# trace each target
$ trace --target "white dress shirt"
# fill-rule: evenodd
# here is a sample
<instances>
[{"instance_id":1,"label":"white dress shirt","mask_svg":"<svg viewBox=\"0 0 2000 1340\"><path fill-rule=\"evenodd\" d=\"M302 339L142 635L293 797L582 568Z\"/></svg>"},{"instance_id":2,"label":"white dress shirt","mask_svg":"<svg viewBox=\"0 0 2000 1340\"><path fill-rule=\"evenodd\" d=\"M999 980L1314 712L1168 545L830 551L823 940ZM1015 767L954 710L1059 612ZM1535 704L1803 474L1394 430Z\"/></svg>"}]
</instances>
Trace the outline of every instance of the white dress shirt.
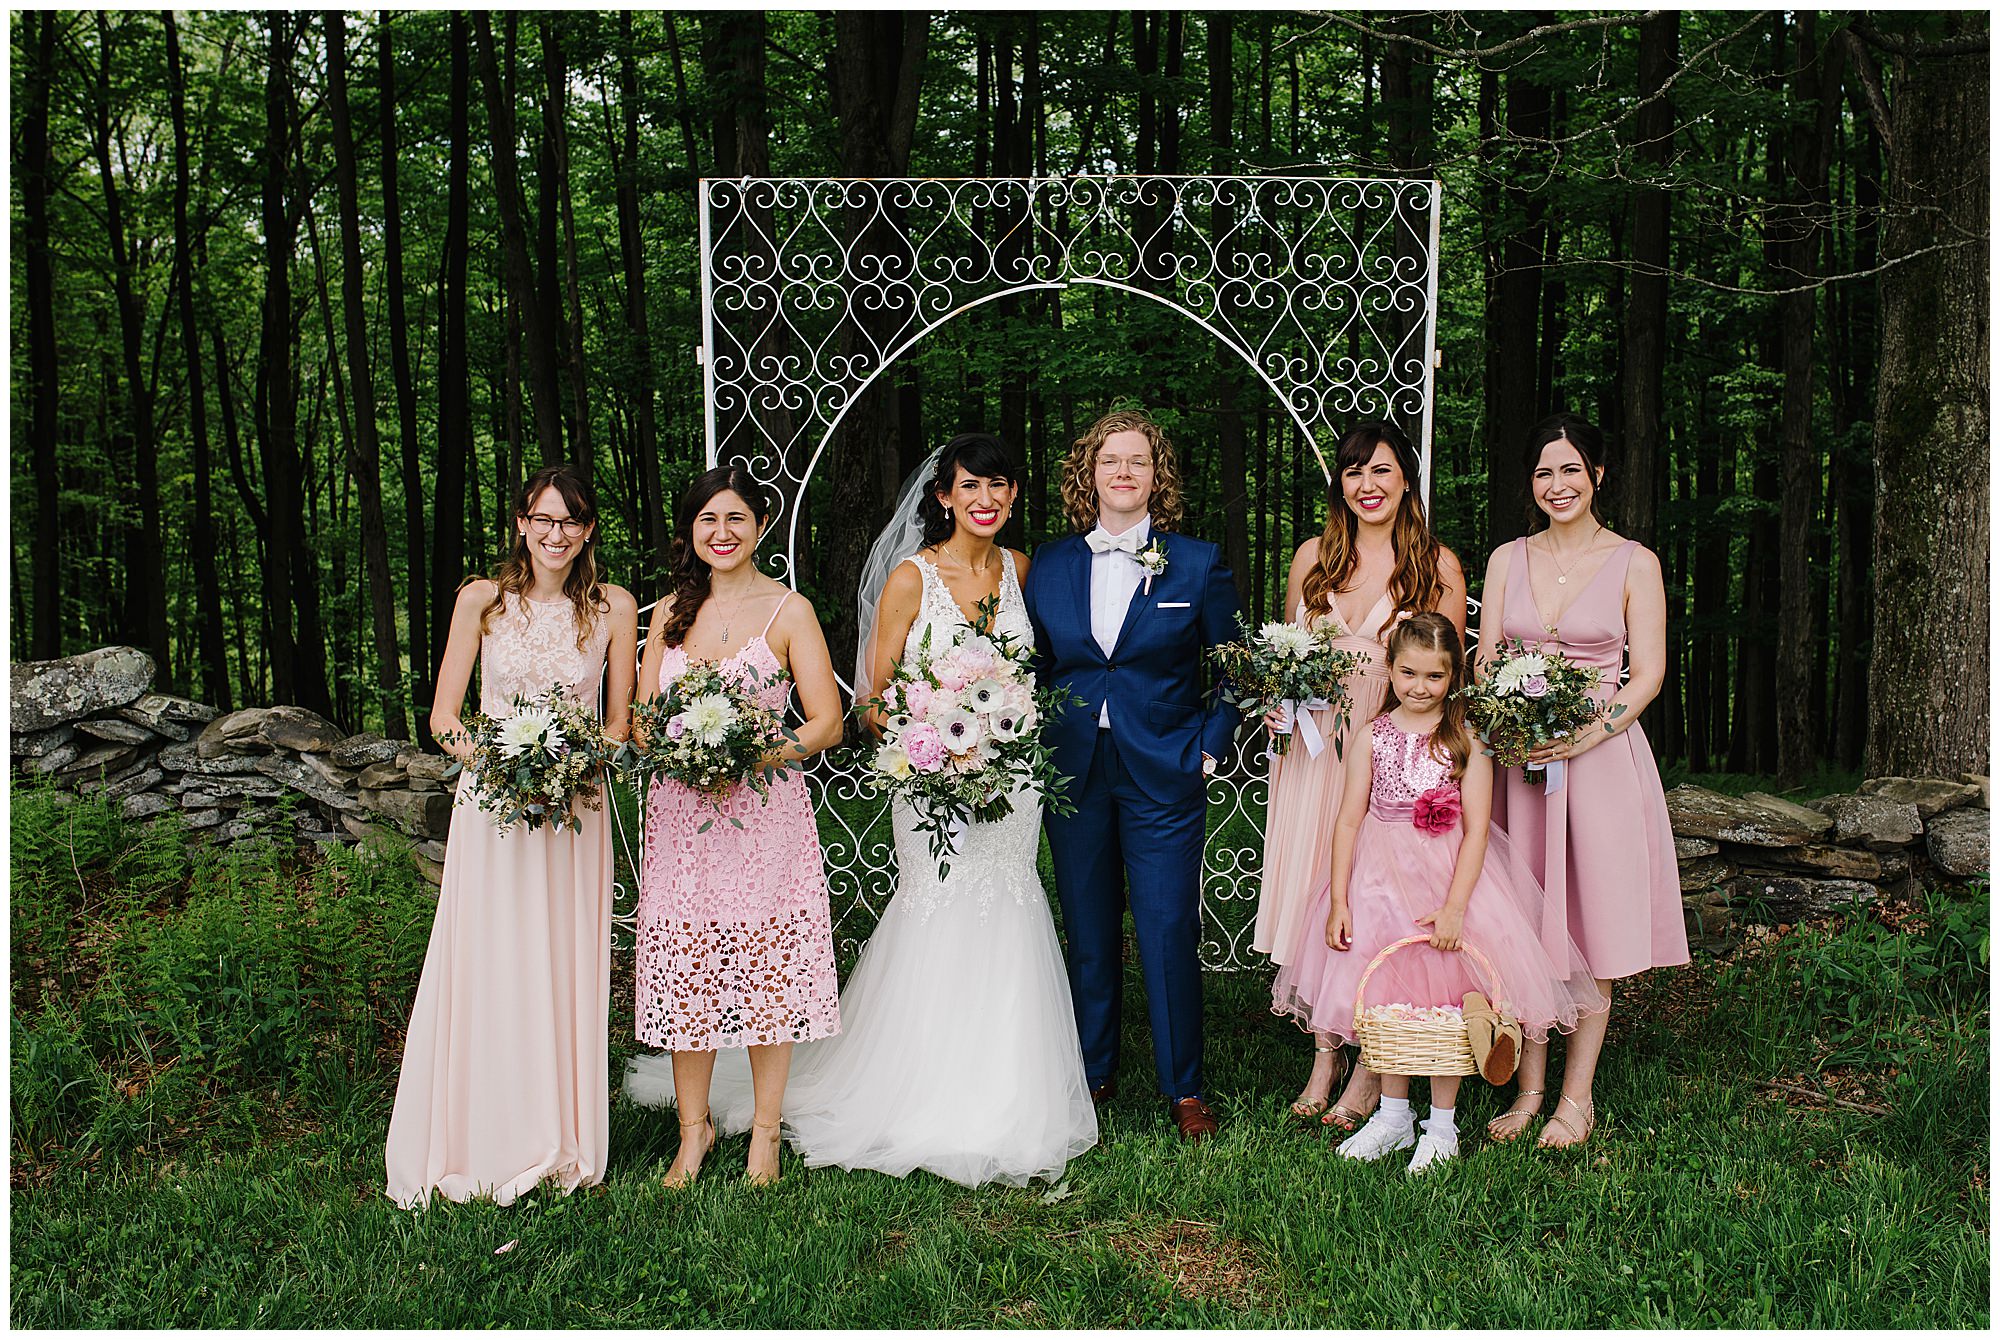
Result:
<instances>
[{"instance_id":1,"label":"white dress shirt","mask_svg":"<svg viewBox=\"0 0 2000 1340\"><path fill-rule=\"evenodd\" d=\"M1112 537L1122 539L1129 535L1136 540L1133 554L1118 550L1091 554L1091 632L1108 658L1113 652L1134 594L1140 586L1144 573L1135 555L1137 550L1145 547L1150 537L1150 515L1141 518L1135 527ZM1109 728L1108 700L1100 707L1099 728ZM1092 533L1111 535L1100 523Z\"/></svg>"}]
</instances>

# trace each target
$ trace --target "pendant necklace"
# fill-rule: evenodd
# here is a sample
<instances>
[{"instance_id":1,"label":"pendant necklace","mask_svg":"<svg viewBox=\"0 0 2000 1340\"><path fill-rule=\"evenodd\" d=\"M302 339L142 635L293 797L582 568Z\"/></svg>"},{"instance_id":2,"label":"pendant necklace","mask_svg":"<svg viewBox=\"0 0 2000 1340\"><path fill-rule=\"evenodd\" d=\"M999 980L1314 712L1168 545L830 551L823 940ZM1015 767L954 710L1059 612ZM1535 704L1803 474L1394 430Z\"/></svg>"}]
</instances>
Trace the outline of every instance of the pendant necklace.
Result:
<instances>
[{"instance_id":1,"label":"pendant necklace","mask_svg":"<svg viewBox=\"0 0 2000 1340\"><path fill-rule=\"evenodd\" d=\"M1604 529L1601 523L1566 566L1560 566L1556 581L1558 586L1565 586L1569 574L1588 551L1598 535ZM1549 620L1544 614L1543 619L1543 627L1550 636L1559 638L1558 629L1558 620ZM1552 562L1559 562L1551 544L1548 555ZM1538 603L1538 615L1542 614Z\"/></svg>"}]
</instances>

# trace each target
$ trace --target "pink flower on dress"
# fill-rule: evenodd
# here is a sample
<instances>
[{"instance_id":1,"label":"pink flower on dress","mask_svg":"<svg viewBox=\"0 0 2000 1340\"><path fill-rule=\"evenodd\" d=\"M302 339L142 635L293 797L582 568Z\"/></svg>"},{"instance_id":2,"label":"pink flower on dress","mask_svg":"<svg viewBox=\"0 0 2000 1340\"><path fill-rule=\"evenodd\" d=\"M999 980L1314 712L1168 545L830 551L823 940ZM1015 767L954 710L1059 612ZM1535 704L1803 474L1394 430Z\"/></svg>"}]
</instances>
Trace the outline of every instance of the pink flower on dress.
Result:
<instances>
[{"instance_id":1,"label":"pink flower on dress","mask_svg":"<svg viewBox=\"0 0 2000 1340\"><path fill-rule=\"evenodd\" d=\"M919 722L904 732L900 740L912 767L922 773L933 773L941 768L947 755L945 744L937 728L929 723Z\"/></svg>"},{"instance_id":2,"label":"pink flower on dress","mask_svg":"<svg viewBox=\"0 0 2000 1340\"><path fill-rule=\"evenodd\" d=\"M1461 815L1461 798L1458 786L1453 783L1444 783L1433 787L1418 796L1413 806L1412 823L1420 832L1432 835L1448 832L1458 821Z\"/></svg>"},{"instance_id":3,"label":"pink flower on dress","mask_svg":"<svg viewBox=\"0 0 2000 1340\"><path fill-rule=\"evenodd\" d=\"M1550 687L1547 678L1541 675L1537 675L1528 678L1521 683L1520 690L1525 697L1532 699L1539 699L1546 695Z\"/></svg>"}]
</instances>

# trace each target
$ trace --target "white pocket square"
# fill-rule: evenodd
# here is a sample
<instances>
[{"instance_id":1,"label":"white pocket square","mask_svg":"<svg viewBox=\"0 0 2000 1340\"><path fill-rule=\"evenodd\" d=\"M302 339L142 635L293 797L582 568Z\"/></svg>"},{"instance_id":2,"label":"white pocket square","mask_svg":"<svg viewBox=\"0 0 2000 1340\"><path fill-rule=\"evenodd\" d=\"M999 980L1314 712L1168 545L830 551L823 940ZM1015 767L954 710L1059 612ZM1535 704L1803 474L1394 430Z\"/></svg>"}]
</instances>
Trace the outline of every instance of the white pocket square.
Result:
<instances>
[{"instance_id":1,"label":"white pocket square","mask_svg":"<svg viewBox=\"0 0 2000 1340\"><path fill-rule=\"evenodd\" d=\"M1190 602L1158 602L1157 608L1164 609L1169 609L1190 608Z\"/></svg>"}]
</instances>

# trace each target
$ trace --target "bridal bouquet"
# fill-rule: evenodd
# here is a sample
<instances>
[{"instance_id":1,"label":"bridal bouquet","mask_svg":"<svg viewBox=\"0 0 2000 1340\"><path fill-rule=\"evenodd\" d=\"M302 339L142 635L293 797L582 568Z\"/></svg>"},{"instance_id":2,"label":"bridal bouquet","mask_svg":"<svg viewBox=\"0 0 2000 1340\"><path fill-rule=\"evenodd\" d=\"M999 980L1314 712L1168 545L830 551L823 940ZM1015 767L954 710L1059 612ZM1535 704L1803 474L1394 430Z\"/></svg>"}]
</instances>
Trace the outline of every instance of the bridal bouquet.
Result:
<instances>
[{"instance_id":1,"label":"bridal bouquet","mask_svg":"<svg viewBox=\"0 0 2000 1340\"><path fill-rule=\"evenodd\" d=\"M932 646L929 629L913 654L896 664L879 696L860 704L857 710L878 709L888 722L882 743L875 752L868 775L874 788L899 796L911 806L944 879L969 823L997 821L1012 812L1014 790L1032 784L1059 814L1071 813L1074 805L1061 795L1067 779L1058 773L1040 731L1043 722L1073 699L1065 689L1037 689L1031 669L1032 648L992 629L999 602L991 597L980 605L974 626L960 631L949 646Z\"/></svg>"},{"instance_id":2,"label":"bridal bouquet","mask_svg":"<svg viewBox=\"0 0 2000 1340\"><path fill-rule=\"evenodd\" d=\"M658 778L672 779L699 794L721 815L721 801L738 787L748 787L765 800L771 784L789 774L790 766L765 762L770 752L798 738L779 712L763 705L758 696L760 688L790 680L783 670L766 677L750 666L728 674L714 663L692 662L658 696L634 706L635 739L618 750L619 768L642 783ZM697 831L706 832L713 822L706 820ZM725 815L740 830L741 820Z\"/></svg>"},{"instance_id":3,"label":"bridal bouquet","mask_svg":"<svg viewBox=\"0 0 2000 1340\"><path fill-rule=\"evenodd\" d=\"M1498 656L1486 665L1480 679L1456 691L1467 702L1467 720L1502 767L1524 766L1524 777L1531 782L1542 780L1542 767L1525 766L1532 750L1566 736L1605 716L1605 709L1588 695L1600 685L1601 673L1596 667L1578 665L1559 653L1530 649L1520 639L1501 643ZM1610 708L1610 719L1624 714L1623 704Z\"/></svg>"},{"instance_id":4,"label":"bridal bouquet","mask_svg":"<svg viewBox=\"0 0 2000 1340\"><path fill-rule=\"evenodd\" d=\"M1331 707L1336 710L1334 745L1337 757L1341 757L1349 698L1343 681L1363 663L1360 654L1334 649L1332 633L1285 622L1266 622L1254 631L1240 613L1236 616L1244 637L1212 648L1211 657L1224 678L1224 696L1249 716L1260 717L1281 705L1304 739L1309 753L1316 758L1325 746L1310 711ZM1292 740L1291 727L1275 735L1274 754L1285 755Z\"/></svg>"},{"instance_id":5,"label":"bridal bouquet","mask_svg":"<svg viewBox=\"0 0 2000 1340\"><path fill-rule=\"evenodd\" d=\"M474 712L465 719L472 755L446 769L447 778L464 772L470 775L479 808L500 816L502 831L521 821L530 832L546 824L579 832L582 827L573 807L600 808L602 798L597 780L600 767L610 761L611 751L595 714L554 687L534 696L514 696L510 712L497 718Z\"/></svg>"}]
</instances>

